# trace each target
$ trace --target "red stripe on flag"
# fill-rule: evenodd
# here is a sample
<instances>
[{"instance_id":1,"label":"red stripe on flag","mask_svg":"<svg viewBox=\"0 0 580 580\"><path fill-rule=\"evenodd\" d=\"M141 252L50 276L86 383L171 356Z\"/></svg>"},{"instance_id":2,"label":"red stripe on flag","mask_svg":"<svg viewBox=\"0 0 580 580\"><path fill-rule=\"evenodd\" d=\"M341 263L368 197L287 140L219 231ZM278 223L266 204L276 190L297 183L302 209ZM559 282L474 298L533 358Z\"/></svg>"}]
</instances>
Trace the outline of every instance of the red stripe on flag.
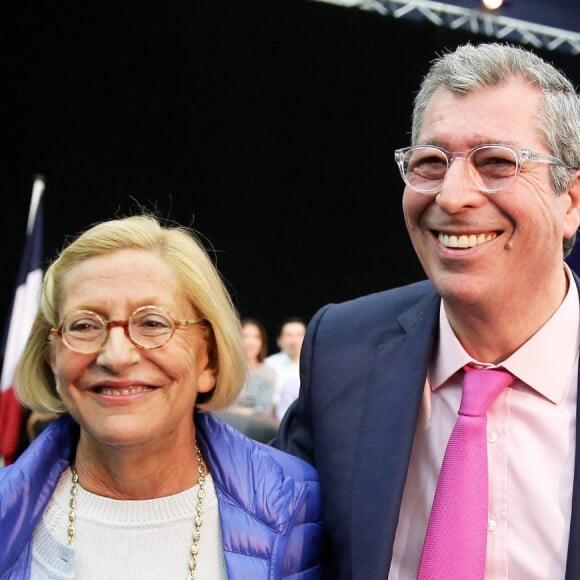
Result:
<instances>
[{"instance_id":1,"label":"red stripe on flag","mask_svg":"<svg viewBox=\"0 0 580 580\"><path fill-rule=\"evenodd\" d=\"M4 459L5 466L13 462L18 448L20 436L20 431L23 413L23 408L15 397L13 388L8 389L0 392L0 426L2 426L2 437L0 437L0 454Z\"/></svg>"}]
</instances>

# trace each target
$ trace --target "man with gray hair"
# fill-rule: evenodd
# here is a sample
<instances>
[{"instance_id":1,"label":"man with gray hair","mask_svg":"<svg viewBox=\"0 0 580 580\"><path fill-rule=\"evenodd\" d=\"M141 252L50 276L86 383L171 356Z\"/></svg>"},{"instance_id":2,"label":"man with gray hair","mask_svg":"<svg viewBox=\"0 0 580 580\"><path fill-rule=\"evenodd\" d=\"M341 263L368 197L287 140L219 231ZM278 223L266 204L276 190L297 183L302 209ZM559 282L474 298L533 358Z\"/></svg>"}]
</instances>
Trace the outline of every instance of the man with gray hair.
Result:
<instances>
[{"instance_id":1,"label":"man with gray hair","mask_svg":"<svg viewBox=\"0 0 580 580\"><path fill-rule=\"evenodd\" d=\"M330 540L327 575L334 580L480 580L485 579L545 580L580 579L580 424L577 419L580 330L579 279L563 261L573 247L580 220L580 99L569 79L530 50L499 43L466 44L435 59L414 100L411 145L394 152L404 184L403 213L409 235L428 280L322 308L309 323L301 355L301 393L286 415L274 445L310 461L318 470Z\"/></svg>"}]
</instances>

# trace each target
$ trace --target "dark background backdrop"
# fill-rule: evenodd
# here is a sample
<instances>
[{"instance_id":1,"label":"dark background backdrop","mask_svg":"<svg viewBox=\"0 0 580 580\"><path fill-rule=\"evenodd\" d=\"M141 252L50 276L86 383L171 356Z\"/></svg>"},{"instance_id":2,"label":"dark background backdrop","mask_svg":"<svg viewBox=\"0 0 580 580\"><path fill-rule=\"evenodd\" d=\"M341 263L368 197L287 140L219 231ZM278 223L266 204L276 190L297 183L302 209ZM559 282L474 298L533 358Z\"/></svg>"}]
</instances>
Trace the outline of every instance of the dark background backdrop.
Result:
<instances>
[{"instance_id":1,"label":"dark background backdrop","mask_svg":"<svg viewBox=\"0 0 580 580\"><path fill-rule=\"evenodd\" d=\"M138 204L198 230L215 252L215 259L241 314L260 318L273 336L282 317L295 314L308 319L320 306L423 278L405 231L401 211L402 184L393 160L393 148L408 145L412 96L435 53L466 41L490 40L458 31L305 0L226 0L159 4L142 2L57 3L21 2L12 18L3 18L0 59L3 129L0 179L2 243L1 250L0 320L6 320L24 237L33 176L39 172L46 177L44 246L47 260L71 237L92 223L134 211ZM580 56L538 51L580 85Z\"/></svg>"}]
</instances>

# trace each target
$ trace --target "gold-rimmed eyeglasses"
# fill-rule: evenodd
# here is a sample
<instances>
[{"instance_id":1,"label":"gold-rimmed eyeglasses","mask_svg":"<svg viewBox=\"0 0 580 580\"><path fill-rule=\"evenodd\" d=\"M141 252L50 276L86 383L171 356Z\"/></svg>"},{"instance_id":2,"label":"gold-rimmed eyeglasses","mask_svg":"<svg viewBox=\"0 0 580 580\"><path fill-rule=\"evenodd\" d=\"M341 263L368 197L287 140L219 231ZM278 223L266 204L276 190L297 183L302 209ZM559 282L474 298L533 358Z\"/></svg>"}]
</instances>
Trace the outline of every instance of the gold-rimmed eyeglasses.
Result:
<instances>
[{"instance_id":1,"label":"gold-rimmed eyeglasses","mask_svg":"<svg viewBox=\"0 0 580 580\"><path fill-rule=\"evenodd\" d=\"M515 149L507 145L485 144L476 147L466 152L450 152L440 147L431 145L420 145L397 149L395 153L395 160L404 181L414 191L427 194L435 194L440 190L448 170L455 158L467 161L469 174L474 185L481 191L488 194L495 193L510 186L516 179L523 164L529 162L550 164L571 168L558 158L526 148Z\"/></svg>"},{"instance_id":2,"label":"gold-rimmed eyeglasses","mask_svg":"<svg viewBox=\"0 0 580 580\"><path fill-rule=\"evenodd\" d=\"M60 337L64 345L74 352L85 354L94 354L102 349L109 337L109 332L112 327L122 327L128 339L137 347L141 349L156 349L168 343L177 329L202 322L206 319L200 318L178 320L173 318L170 314L160 307L151 305L145 305L136 309L127 320L106 320L96 312L89 310L78 310L67 313L58 327L50 330L49 335Z\"/></svg>"}]
</instances>

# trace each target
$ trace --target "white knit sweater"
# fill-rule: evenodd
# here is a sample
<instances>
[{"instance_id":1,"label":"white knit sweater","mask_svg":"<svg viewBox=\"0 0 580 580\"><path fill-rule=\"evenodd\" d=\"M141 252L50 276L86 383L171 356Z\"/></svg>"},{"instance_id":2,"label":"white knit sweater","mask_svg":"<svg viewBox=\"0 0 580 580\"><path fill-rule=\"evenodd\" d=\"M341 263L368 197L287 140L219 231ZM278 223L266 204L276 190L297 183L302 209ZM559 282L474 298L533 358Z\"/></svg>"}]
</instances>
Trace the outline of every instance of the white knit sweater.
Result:
<instances>
[{"instance_id":1,"label":"white knit sweater","mask_svg":"<svg viewBox=\"0 0 580 580\"><path fill-rule=\"evenodd\" d=\"M197 486L178 494L157 499L135 501L110 499L93 494L77 485L74 549L68 546L68 522L71 481L71 472L67 469L61 477L54 494L34 532L31 580L64 579L89 580L181 580L187 578L197 499ZM217 498L211 476L207 476L205 504L195 579L227 579Z\"/></svg>"}]
</instances>

